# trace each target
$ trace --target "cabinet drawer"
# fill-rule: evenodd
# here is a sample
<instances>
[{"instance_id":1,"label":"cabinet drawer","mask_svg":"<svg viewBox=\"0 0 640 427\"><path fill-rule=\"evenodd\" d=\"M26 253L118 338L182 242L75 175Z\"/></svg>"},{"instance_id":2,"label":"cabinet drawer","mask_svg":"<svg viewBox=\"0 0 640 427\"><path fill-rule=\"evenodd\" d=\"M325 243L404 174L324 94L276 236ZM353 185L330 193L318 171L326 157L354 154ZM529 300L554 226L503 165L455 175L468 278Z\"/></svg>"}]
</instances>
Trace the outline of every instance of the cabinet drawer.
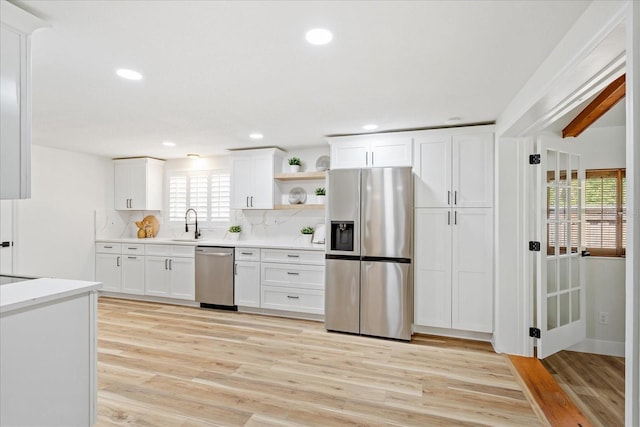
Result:
<instances>
[{"instance_id":1,"label":"cabinet drawer","mask_svg":"<svg viewBox=\"0 0 640 427\"><path fill-rule=\"evenodd\" d=\"M172 245L171 247L170 245L171 251L171 256L178 257L185 257L194 258L195 256L195 246L185 245Z\"/></svg>"},{"instance_id":2,"label":"cabinet drawer","mask_svg":"<svg viewBox=\"0 0 640 427\"><path fill-rule=\"evenodd\" d=\"M171 246L169 245L159 245L147 244L145 250L145 255L156 256L170 256L171 254Z\"/></svg>"},{"instance_id":3,"label":"cabinet drawer","mask_svg":"<svg viewBox=\"0 0 640 427\"><path fill-rule=\"evenodd\" d=\"M324 314L324 291L319 290L301 289L283 287L269 286L262 285L262 295L261 293L262 308L280 310L301 312L319 314Z\"/></svg>"},{"instance_id":4,"label":"cabinet drawer","mask_svg":"<svg viewBox=\"0 0 640 427\"><path fill-rule=\"evenodd\" d=\"M122 250L122 244L118 243L97 242L96 245L96 252L98 253L102 253L121 254Z\"/></svg>"},{"instance_id":5,"label":"cabinet drawer","mask_svg":"<svg viewBox=\"0 0 640 427\"><path fill-rule=\"evenodd\" d=\"M235 259L245 261L260 261L260 248L247 248L237 247L235 250Z\"/></svg>"},{"instance_id":6,"label":"cabinet drawer","mask_svg":"<svg viewBox=\"0 0 640 427\"><path fill-rule=\"evenodd\" d=\"M129 255L144 255L145 253L145 245L143 244L123 244L122 247L122 254Z\"/></svg>"},{"instance_id":7,"label":"cabinet drawer","mask_svg":"<svg viewBox=\"0 0 640 427\"><path fill-rule=\"evenodd\" d=\"M324 265L324 253L320 251L290 250L268 249L261 249L261 258L262 262L290 263L301 264Z\"/></svg>"},{"instance_id":8,"label":"cabinet drawer","mask_svg":"<svg viewBox=\"0 0 640 427\"><path fill-rule=\"evenodd\" d=\"M291 287L324 290L324 266L318 266L287 264L269 263L262 263L262 281L263 285L270 285Z\"/></svg>"}]
</instances>

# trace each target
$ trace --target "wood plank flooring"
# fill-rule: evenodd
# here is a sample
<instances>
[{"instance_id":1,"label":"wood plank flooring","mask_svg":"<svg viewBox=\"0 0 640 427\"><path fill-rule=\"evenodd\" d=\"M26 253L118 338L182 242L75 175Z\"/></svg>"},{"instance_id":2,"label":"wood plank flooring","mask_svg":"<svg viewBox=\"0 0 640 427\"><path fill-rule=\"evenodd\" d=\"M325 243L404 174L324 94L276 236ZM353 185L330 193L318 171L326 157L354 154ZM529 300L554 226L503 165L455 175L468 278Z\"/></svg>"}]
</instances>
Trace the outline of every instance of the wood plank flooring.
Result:
<instances>
[{"instance_id":1,"label":"wood plank flooring","mask_svg":"<svg viewBox=\"0 0 640 427\"><path fill-rule=\"evenodd\" d=\"M616 357L570 351L562 351L542 360L543 364L563 389L571 398L589 420L593 426L609 427L624 426L625 361L623 357Z\"/></svg>"},{"instance_id":2,"label":"wood plank flooring","mask_svg":"<svg viewBox=\"0 0 640 427\"><path fill-rule=\"evenodd\" d=\"M491 426L530 426L541 425L511 370L507 357L493 352L489 344L422 336L409 343L325 332L323 323L115 299L101 297L99 301L98 350L98 426L341 426L345 425L438 426L486 425Z\"/></svg>"}]
</instances>

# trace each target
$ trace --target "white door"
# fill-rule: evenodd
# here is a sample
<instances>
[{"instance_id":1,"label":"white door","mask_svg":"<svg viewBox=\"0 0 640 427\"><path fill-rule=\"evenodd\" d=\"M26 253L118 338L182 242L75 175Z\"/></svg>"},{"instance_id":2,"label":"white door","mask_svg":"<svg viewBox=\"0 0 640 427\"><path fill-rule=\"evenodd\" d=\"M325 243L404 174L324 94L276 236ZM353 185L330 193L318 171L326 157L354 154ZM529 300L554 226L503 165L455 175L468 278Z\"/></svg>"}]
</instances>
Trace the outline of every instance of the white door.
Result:
<instances>
[{"instance_id":1,"label":"white door","mask_svg":"<svg viewBox=\"0 0 640 427\"><path fill-rule=\"evenodd\" d=\"M361 137L359 138L345 138L331 143L331 169L357 168L361 168L370 166L369 161L369 142Z\"/></svg>"},{"instance_id":2,"label":"white door","mask_svg":"<svg viewBox=\"0 0 640 427\"><path fill-rule=\"evenodd\" d=\"M251 181L252 173L251 158L247 156L248 157L237 157L231 159L231 207L235 209L243 209L249 207L249 198L251 190Z\"/></svg>"},{"instance_id":3,"label":"white door","mask_svg":"<svg viewBox=\"0 0 640 427\"><path fill-rule=\"evenodd\" d=\"M144 293L144 272L145 268L144 263L144 257L140 256L122 255L122 292L143 295Z\"/></svg>"},{"instance_id":4,"label":"white door","mask_svg":"<svg viewBox=\"0 0 640 427\"><path fill-rule=\"evenodd\" d=\"M142 210L147 209L147 164L136 164L129 166L129 181L130 201L129 208L135 210Z\"/></svg>"},{"instance_id":5,"label":"white door","mask_svg":"<svg viewBox=\"0 0 640 427\"><path fill-rule=\"evenodd\" d=\"M130 170L128 165L116 164L114 167L114 173L115 177L114 182L114 204L116 210L125 210L129 209L129 199L131 198L130 189Z\"/></svg>"},{"instance_id":6,"label":"white door","mask_svg":"<svg viewBox=\"0 0 640 427\"><path fill-rule=\"evenodd\" d=\"M0 273L5 274L13 274L13 244L14 240L13 235L13 202L9 200L0 200Z\"/></svg>"},{"instance_id":7,"label":"white door","mask_svg":"<svg viewBox=\"0 0 640 427\"><path fill-rule=\"evenodd\" d=\"M174 257L169 260L169 267L171 279L171 297L193 301L195 301L195 258L184 258Z\"/></svg>"},{"instance_id":8,"label":"white door","mask_svg":"<svg viewBox=\"0 0 640 427\"><path fill-rule=\"evenodd\" d=\"M456 135L452 137L452 207L493 207L493 177L494 173L493 162L494 153L493 146L493 133L479 133L481 134Z\"/></svg>"},{"instance_id":9,"label":"white door","mask_svg":"<svg viewBox=\"0 0 640 427\"><path fill-rule=\"evenodd\" d=\"M383 134L372 139L370 145L370 154L369 165L375 167L393 167L412 166L412 138L406 135L400 136L391 136Z\"/></svg>"},{"instance_id":10,"label":"white door","mask_svg":"<svg viewBox=\"0 0 640 427\"><path fill-rule=\"evenodd\" d=\"M260 307L260 262L240 261L236 261L235 280L235 304L239 306L254 307Z\"/></svg>"},{"instance_id":11,"label":"white door","mask_svg":"<svg viewBox=\"0 0 640 427\"><path fill-rule=\"evenodd\" d=\"M117 254L96 253L96 281L103 283L102 291L106 291L121 292L121 268L122 256Z\"/></svg>"},{"instance_id":12,"label":"white door","mask_svg":"<svg viewBox=\"0 0 640 427\"><path fill-rule=\"evenodd\" d=\"M251 190L249 202L249 208L258 209L273 209L274 179L273 180L274 162L274 158L271 154L262 156L256 156L252 158L251 167Z\"/></svg>"},{"instance_id":13,"label":"white door","mask_svg":"<svg viewBox=\"0 0 640 427\"><path fill-rule=\"evenodd\" d=\"M451 136L435 134L437 135L423 135L415 139L415 157L416 163L415 172L416 176L415 181L415 208L427 207L450 207L452 204L451 181L452 152L451 145Z\"/></svg>"},{"instance_id":14,"label":"white door","mask_svg":"<svg viewBox=\"0 0 640 427\"><path fill-rule=\"evenodd\" d=\"M538 169L538 182L540 186L537 192L538 199L537 232L540 243L540 251L536 252L537 323L541 336L537 343L537 355L541 359L584 340L586 336L586 302L581 253L583 249L583 190L585 175L578 155L544 148L544 142L539 138L538 145L541 156L541 163Z\"/></svg>"},{"instance_id":15,"label":"white door","mask_svg":"<svg viewBox=\"0 0 640 427\"><path fill-rule=\"evenodd\" d=\"M145 256L145 295L161 296L166 297L170 297L171 288L169 266L169 258L161 256Z\"/></svg>"},{"instance_id":16,"label":"white door","mask_svg":"<svg viewBox=\"0 0 640 427\"><path fill-rule=\"evenodd\" d=\"M451 319L451 327L455 329L489 333L493 332L493 208L462 208L453 210L452 228Z\"/></svg>"},{"instance_id":17,"label":"white door","mask_svg":"<svg viewBox=\"0 0 640 427\"><path fill-rule=\"evenodd\" d=\"M423 208L415 210L415 276L414 321L416 325L446 328L451 328L451 264L452 256L451 245L452 241L451 236L452 213L450 209L444 208Z\"/></svg>"}]
</instances>

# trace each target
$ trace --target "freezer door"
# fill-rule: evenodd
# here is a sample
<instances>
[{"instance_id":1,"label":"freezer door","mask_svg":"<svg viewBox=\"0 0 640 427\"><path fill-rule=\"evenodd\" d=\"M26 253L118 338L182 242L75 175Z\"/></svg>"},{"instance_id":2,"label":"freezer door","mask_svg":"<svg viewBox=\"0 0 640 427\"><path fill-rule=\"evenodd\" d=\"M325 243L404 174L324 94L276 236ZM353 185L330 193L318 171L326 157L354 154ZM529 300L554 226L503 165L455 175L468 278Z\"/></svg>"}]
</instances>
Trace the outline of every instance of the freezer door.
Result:
<instances>
[{"instance_id":1,"label":"freezer door","mask_svg":"<svg viewBox=\"0 0 640 427\"><path fill-rule=\"evenodd\" d=\"M360 334L406 340L411 340L411 331L413 312L411 270L411 264L407 263L368 261L361 261L362 282L361 289L361 311L360 315L361 321Z\"/></svg>"},{"instance_id":2,"label":"freezer door","mask_svg":"<svg viewBox=\"0 0 640 427\"><path fill-rule=\"evenodd\" d=\"M328 233L326 246L328 254L353 256L354 255L360 255L360 169L341 169L337 170L330 170L327 179L327 203L326 228ZM341 250L340 248L345 246L334 240L337 238L344 238L349 237L353 242L352 250ZM343 233L338 235L335 234L336 229L332 229L332 223L334 227L339 227L343 224L342 229ZM345 226L350 227L352 234L347 236L344 232Z\"/></svg>"},{"instance_id":3,"label":"freezer door","mask_svg":"<svg viewBox=\"0 0 640 427\"><path fill-rule=\"evenodd\" d=\"M325 326L327 330L355 333L359 333L360 327L359 317L360 315L360 260L326 259L325 276Z\"/></svg>"},{"instance_id":4,"label":"freezer door","mask_svg":"<svg viewBox=\"0 0 640 427\"><path fill-rule=\"evenodd\" d=\"M372 257L402 258L411 259L412 216L413 206L413 182L411 168L407 167L400 168L374 168L362 170L361 211L361 255Z\"/></svg>"}]
</instances>

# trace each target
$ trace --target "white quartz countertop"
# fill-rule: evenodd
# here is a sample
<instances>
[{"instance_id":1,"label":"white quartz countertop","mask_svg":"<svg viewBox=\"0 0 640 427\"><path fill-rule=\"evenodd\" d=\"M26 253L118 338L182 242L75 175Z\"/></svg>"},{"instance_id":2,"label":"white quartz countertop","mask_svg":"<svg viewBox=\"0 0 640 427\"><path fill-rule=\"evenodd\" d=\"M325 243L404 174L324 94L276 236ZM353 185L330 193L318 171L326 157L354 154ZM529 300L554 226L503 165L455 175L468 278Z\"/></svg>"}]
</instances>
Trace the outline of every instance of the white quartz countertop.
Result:
<instances>
[{"instance_id":1,"label":"white quartz countertop","mask_svg":"<svg viewBox=\"0 0 640 427\"><path fill-rule=\"evenodd\" d=\"M98 282L45 278L40 278L13 283L0 286L0 314L5 314L13 311L63 298L88 292L101 288L102 284Z\"/></svg>"},{"instance_id":2,"label":"white quartz countertop","mask_svg":"<svg viewBox=\"0 0 640 427\"><path fill-rule=\"evenodd\" d=\"M271 248L280 249L293 249L298 250L321 251L325 251L325 244L311 244L293 241L280 241L240 240L236 241L220 239L201 239L195 240L191 239L151 238L145 238L141 239L135 238L127 239L96 239L97 242L122 243L153 244L188 245L195 246L210 246L233 247Z\"/></svg>"}]
</instances>

